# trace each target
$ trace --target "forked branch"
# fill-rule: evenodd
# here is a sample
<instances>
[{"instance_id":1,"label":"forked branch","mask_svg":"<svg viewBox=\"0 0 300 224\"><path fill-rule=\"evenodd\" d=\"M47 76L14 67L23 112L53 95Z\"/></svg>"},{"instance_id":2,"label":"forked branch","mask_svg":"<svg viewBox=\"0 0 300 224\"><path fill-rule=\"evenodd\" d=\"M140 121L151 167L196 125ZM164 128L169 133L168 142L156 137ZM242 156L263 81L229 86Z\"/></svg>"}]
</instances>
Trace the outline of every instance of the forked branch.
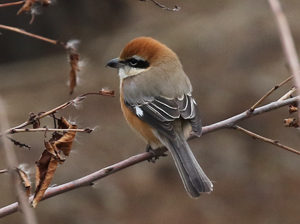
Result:
<instances>
[{"instance_id":1,"label":"forked branch","mask_svg":"<svg viewBox=\"0 0 300 224\"><path fill-rule=\"evenodd\" d=\"M75 189L85 186L91 186L95 181L117 172L126 168L147 160L150 160L152 157L157 156L150 152L145 152L136 155L117 163L80 178L58 186L49 188L44 195L43 200ZM230 128L234 127L238 122L251 117L274 110L287 105L297 102L300 98L300 96L285 100L271 103L261 107L257 108L250 114L249 110L222 121L203 127L203 134L205 134L219 130L219 129ZM17 211L19 206L17 202L13 203L0 209L0 218L8 215L13 213ZM163 149L158 152L158 155L162 155L167 149Z\"/></svg>"},{"instance_id":2,"label":"forked branch","mask_svg":"<svg viewBox=\"0 0 300 224\"><path fill-rule=\"evenodd\" d=\"M278 140L274 140L257 134L248 130L237 125L236 124L233 128L242 132L254 138L254 139L258 139L267 143L269 143L285 150L289 151L298 155L300 155L300 151L297 150L287 146L280 143L279 142Z\"/></svg>"},{"instance_id":3,"label":"forked branch","mask_svg":"<svg viewBox=\"0 0 300 224\"><path fill-rule=\"evenodd\" d=\"M300 94L300 67L297 53L288 22L286 17L283 11L280 3L279 0L268 0L274 15L275 16L279 31L281 43L290 69L294 78L298 94L299 96ZM300 112L298 112L298 117L300 121ZM300 104L300 102L298 106L299 108Z\"/></svg>"},{"instance_id":4,"label":"forked branch","mask_svg":"<svg viewBox=\"0 0 300 224\"><path fill-rule=\"evenodd\" d=\"M66 108L71 105L72 105L76 106L88 96L93 95L110 96L114 96L114 91L110 90L101 90L97 92L86 93L81 95L54 108L42 113L37 114L39 115L34 115L30 117L27 121L23 122L23 123L16 126L5 131L6 134L10 134L18 132L18 130L23 128L29 125L33 124L43 118L47 116L50 116L54 114L58 111ZM90 129L84 129L85 132L89 132ZM28 129L27 129L19 131L19 132L23 132L27 130L28 132ZM0 135L1 137L1 132Z\"/></svg>"}]
</instances>

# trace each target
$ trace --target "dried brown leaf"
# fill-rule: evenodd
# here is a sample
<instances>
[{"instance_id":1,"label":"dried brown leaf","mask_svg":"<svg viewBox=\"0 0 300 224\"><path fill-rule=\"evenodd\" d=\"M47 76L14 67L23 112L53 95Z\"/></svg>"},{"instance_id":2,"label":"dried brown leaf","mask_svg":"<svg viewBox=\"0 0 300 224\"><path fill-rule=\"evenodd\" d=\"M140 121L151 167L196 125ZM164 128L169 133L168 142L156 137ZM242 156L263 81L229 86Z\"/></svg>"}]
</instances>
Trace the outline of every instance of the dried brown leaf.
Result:
<instances>
[{"instance_id":1,"label":"dried brown leaf","mask_svg":"<svg viewBox=\"0 0 300 224\"><path fill-rule=\"evenodd\" d=\"M298 107L293 105L290 105L289 107L289 111L290 115L292 113L294 113L298 111Z\"/></svg>"},{"instance_id":2,"label":"dried brown leaf","mask_svg":"<svg viewBox=\"0 0 300 224\"><path fill-rule=\"evenodd\" d=\"M34 198L32 202L32 206L35 207L37 206L38 202L42 199L45 192L49 186L59 163L61 163L64 161L55 150L49 142L45 142L45 146L46 148L43 152L40 159L36 163L36 188Z\"/></svg>"},{"instance_id":3,"label":"dried brown leaf","mask_svg":"<svg viewBox=\"0 0 300 224\"><path fill-rule=\"evenodd\" d=\"M68 156L70 153L74 139L76 135L76 132L74 131L70 131L66 132L62 135L56 135L52 141L50 141L53 146L58 152L62 151L64 155ZM58 128L65 129L75 129L78 127L75 125L73 125L69 123L66 119L62 117L62 118L58 120Z\"/></svg>"},{"instance_id":4,"label":"dried brown leaf","mask_svg":"<svg viewBox=\"0 0 300 224\"><path fill-rule=\"evenodd\" d=\"M288 119L284 119L284 126L287 127L293 127L298 128L299 126L299 121L298 123L297 119L293 118L286 118Z\"/></svg>"},{"instance_id":5,"label":"dried brown leaf","mask_svg":"<svg viewBox=\"0 0 300 224\"><path fill-rule=\"evenodd\" d=\"M69 59L71 68L69 76L69 83L70 93L71 95L74 91L75 86L76 88L77 82L77 72L80 72L79 65L78 66L80 55L74 50L70 51L69 52Z\"/></svg>"},{"instance_id":6,"label":"dried brown leaf","mask_svg":"<svg viewBox=\"0 0 300 224\"><path fill-rule=\"evenodd\" d=\"M19 168L16 169L16 170L21 180L23 185L26 192L26 194L29 198L31 191L31 183L28 176L26 172Z\"/></svg>"},{"instance_id":7,"label":"dried brown leaf","mask_svg":"<svg viewBox=\"0 0 300 224\"><path fill-rule=\"evenodd\" d=\"M64 162L65 159L60 156L61 151L64 155L68 156L70 153L73 141L75 137L76 133L75 131L69 131L62 134L55 132L53 133L52 137L49 142L45 142L45 148L46 148L42 154L41 158L39 160L36 164L36 189L33 201L31 206L36 207L38 203L42 198L45 192L49 186L53 177L58 164ZM75 129L78 127L69 123L66 119L62 117L62 118L58 120L58 129Z\"/></svg>"}]
</instances>

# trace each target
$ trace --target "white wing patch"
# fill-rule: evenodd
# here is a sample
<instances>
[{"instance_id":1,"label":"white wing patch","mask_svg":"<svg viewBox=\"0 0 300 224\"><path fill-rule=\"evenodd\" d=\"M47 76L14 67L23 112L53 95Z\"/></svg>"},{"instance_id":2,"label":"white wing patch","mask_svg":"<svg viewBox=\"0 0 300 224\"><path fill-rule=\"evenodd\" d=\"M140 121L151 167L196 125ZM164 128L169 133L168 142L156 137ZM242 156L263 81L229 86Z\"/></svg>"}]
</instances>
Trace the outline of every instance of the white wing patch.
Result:
<instances>
[{"instance_id":1,"label":"white wing patch","mask_svg":"<svg viewBox=\"0 0 300 224\"><path fill-rule=\"evenodd\" d=\"M138 106L135 106L135 112L138 117L142 117L144 114L143 110Z\"/></svg>"}]
</instances>

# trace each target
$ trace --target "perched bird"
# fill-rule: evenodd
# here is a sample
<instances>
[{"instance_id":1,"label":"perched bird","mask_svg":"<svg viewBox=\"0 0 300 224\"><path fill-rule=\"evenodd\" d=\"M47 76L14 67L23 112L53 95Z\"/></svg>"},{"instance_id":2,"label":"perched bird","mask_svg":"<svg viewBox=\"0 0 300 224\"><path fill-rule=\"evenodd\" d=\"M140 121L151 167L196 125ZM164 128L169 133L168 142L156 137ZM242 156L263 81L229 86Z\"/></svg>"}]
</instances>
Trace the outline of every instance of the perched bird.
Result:
<instances>
[{"instance_id":1,"label":"perched bird","mask_svg":"<svg viewBox=\"0 0 300 224\"><path fill-rule=\"evenodd\" d=\"M171 154L174 160L185 188L191 197L197 197L203 192L212 192L213 186L209 179L205 174L194 156L186 140L192 134L199 137L201 135L202 127L196 102L192 96L192 87L189 79L183 70L181 63L175 53L165 45L149 37L139 37L129 42L122 51L119 57L111 60L107 64L107 66L118 69L118 73L120 78L120 98L121 108L126 119L130 126L142 136L152 150L162 147L166 147Z\"/></svg>"}]
</instances>

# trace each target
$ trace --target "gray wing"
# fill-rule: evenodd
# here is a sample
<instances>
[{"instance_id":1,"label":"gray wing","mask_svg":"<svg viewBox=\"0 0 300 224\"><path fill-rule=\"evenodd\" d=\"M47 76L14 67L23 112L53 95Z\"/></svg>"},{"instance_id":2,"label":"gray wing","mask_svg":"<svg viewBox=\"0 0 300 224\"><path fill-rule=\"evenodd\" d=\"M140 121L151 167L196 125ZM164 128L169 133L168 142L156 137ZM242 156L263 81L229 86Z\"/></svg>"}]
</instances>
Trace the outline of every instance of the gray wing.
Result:
<instances>
[{"instance_id":1,"label":"gray wing","mask_svg":"<svg viewBox=\"0 0 300 224\"><path fill-rule=\"evenodd\" d=\"M189 120L191 124L193 133L198 136L202 135L201 134L202 127L196 102L190 94L184 94L181 98L169 99L162 97L154 97L145 101L141 104L131 104L125 101L125 104L135 113L137 117L144 121L154 128L160 133L169 138L174 138L175 132L174 134L173 120L180 119Z\"/></svg>"}]
</instances>

